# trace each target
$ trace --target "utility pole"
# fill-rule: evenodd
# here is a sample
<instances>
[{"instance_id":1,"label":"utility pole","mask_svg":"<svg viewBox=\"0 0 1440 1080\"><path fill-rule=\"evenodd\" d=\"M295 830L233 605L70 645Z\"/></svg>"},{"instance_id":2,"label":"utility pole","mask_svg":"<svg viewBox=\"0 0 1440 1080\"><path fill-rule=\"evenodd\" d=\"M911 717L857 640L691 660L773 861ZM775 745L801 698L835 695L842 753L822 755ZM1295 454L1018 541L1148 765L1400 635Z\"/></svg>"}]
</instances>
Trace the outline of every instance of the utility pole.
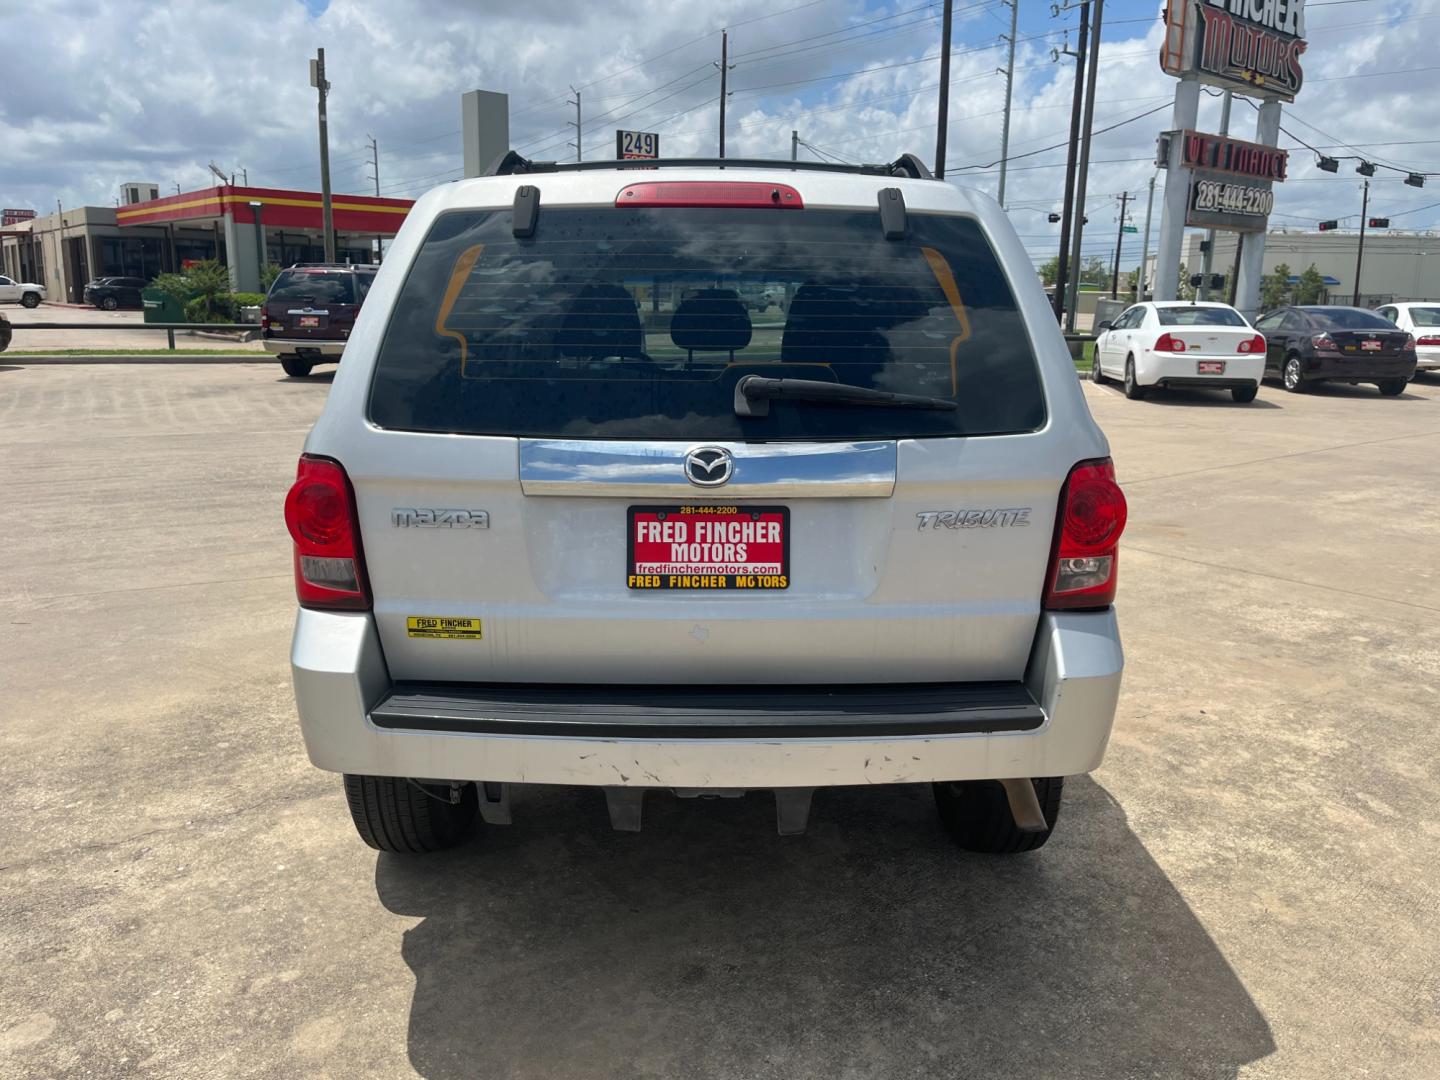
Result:
<instances>
[{"instance_id":1,"label":"utility pole","mask_svg":"<svg viewBox=\"0 0 1440 1080\"><path fill-rule=\"evenodd\" d=\"M1368 197L1370 181L1367 176L1364 182L1364 189L1355 275L1354 290L1352 301L1352 306L1360 307L1361 287L1361 274L1366 230L1368 219Z\"/></svg>"},{"instance_id":2,"label":"utility pole","mask_svg":"<svg viewBox=\"0 0 1440 1080\"><path fill-rule=\"evenodd\" d=\"M1244 250L1245 233L1236 233L1237 244L1235 261L1229 286L1228 303L1234 308L1237 298L1241 257Z\"/></svg>"},{"instance_id":3,"label":"utility pole","mask_svg":"<svg viewBox=\"0 0 1440 1080\"><path fill-rule=\"evenodd\" d=\"M1082 0L1077 52L1072 53L1066 48L1055 54L1056 60L1061 53L1074 56L1076 60L1076 70L1062 212L1060 246L1053 304L1057 322L1063 319L1068 280L1070 245L1070 233L1074 211L1074 194L1079 126L1084 93L1083 80L1089 21L1089 0Z\"/></svg>"},{"instance_id":4,"label":"utility pole","mask_svg":"<svg viewBox=\"0 0 1440 1080\"><path fill-rule=\"evenodd\" d=\"M1093 21L1087 53L1088 71L1086 78L1084 114L1075 200L1075 223L1072 241L1072 262L1075 270L1071 277L1066 312L1066 330L1071 333L1075 332L1079 290L1083 229L1086 219L1085 208L1092 134L1104 0L1095 0Z\"/></svg>"},{"instance_id":5,"label":"utility pole","mask_svg":"<svg viewBox=\"0 0 1440 1080\"><path fill-rule=\"evenodd\" d=\"M936 151L933 174L938 180L945 177L945 161L947 149L948 121L948 110L950 83L951 40L953 17L953 0L944 0L942 27L941 62L937 124Z\"/></svg>"},{"instance_id":6,"label":"utility pole","mask_svg":"<svg viewBox=\"0 0 1440 1080\"><path fill-rule=\"evenodd\" d=\"M1121 254L1126 218L1126 211L1130 197L1128 192L1122 192L1120 198L1121 202L1120 209L1120 222L1117 234L1117 243L1114 263L1112 271L1112 288L1111 295L1112 299L1118 299L1118 280Z\"/></svg>"},{"instance_id":7,"label":"utility pole","mask_svg":"<svg viewBox=\"0 0 1440 1080\"><path fill-rule=\"evenodd\" d=\"M372 177L377 199L380 195L380 186L378 162L378 142L374 137L367 134L372 155L371 160L373 171ZM376 250L377 262L383 259L383 238L377 234L376 239Z\"/></svg>"},{"instance_id":8,"label":"utility pole","mask_svg":"<svg viewBox=\"0 0 1440 1080\"><path fill-rule=\"evenodd\" d=\"M1206 244L1202 261L1201 283L1197 291L1197 300L1204 301L1208 299L1209 283L1212 272L1216 231L1212 228L1206 231ZM1230 122L1233 96L1227 89L1222 96L1222 109L1219 133L1223 136L1228 135Z\"/></svg>"},{"instance_id":9,"label":"utility pole","mask_svg":"<svg viewBox=\"0 0 1440 1080\"><path fill-rule=\"evenodd\" d=\"M240 169L242 179L242 183L244 186L248 186L248 170L243 167Z\"/></svg>"},{"instance_id":10,"label":"utility pole","mask_svg":"<svg viewBox=\"0 0 1440 1080\"><path fill-rule=\"evenodd\" d=\"M567 100L567 104L573 105L575 109L575 120L567 122L567 126L573 126L576 131L576 140L568 144L575 148L577 153L576 162L583 160L583 149L581 127L582 120L581 97L581 92L571 85L570 90L575 94L575 100L571 102Z\"/></svg>"},{"instance_id":11,"label":"utility pole","mask_svg":"<svg viewBox=\"0 0 1440 1080\"><path fill-rule=\"evenodd\" d=\"M719 112L718 155L722 160L725 156L726 118L726 111L728 91L728 29L722 32L722 52L720 64L720 91Z\"/></svg>"},{"instance_id":12,"label":"utility pole","mask_svg":"<svg viewBox=\"0 0 1440 1080\"><path fill-rule=\"evenodd\" d=\"M324 258L327 263L336 260L328 148L328 130L327 99L330 86L326 78L324 49L320 47L317 51L317 56L310 61L310 71L311 85L317 89L322 209L322 219Z\"/></svg>"},{"instance_id":13,"label":"utility pole","mask_svg":"<svg viewBox=\"0 0 1440 1080\"><path fill-rule=\"evenodd\" d=\"M1147 272L1148 251L1151 229L1156 178L1153 174L1149 182L1149 191L1142 247L1142 254L1137 281L1137 302L1144 302Z\"/></svg>"},{"instance_id":14,"label":"utility pole","mask_svg":"<svg viewBox=\"0 0 1440 1080\"><path fill-rule=\"evenodd\" d=\"M1008 63L1004 73L1006 77L1006 90L998 194L998 201L1003 209L1005 203L1012 105L1018 18L1018 10L1019 0L1001 0L1011 7L1011 25L1008 37L1002 35L1003 39L1008 41Z\"/></svg>"},{"instance_id":15,"label":"utility pole","mask_svg":"<svg viewBox=\"0 0 1440 1080\"><path fill-rule=\"evenodd\" d=\"M792 129L791 150L790 159L795 162L798 158L798 143L799 145L798 131Z\"/></svg>"}]
</instances>

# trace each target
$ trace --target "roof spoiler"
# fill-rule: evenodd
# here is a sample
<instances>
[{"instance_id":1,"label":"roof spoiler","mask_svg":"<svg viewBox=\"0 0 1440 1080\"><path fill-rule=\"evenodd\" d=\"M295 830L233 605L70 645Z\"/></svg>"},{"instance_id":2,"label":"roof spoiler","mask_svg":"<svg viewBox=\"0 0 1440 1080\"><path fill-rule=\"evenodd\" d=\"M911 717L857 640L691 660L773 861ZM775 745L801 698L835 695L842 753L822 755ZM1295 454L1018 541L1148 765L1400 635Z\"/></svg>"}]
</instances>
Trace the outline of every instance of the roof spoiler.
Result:
<instances>
[{"instance_id":1,"label":"roof spoiler","mask_svg":"<svg viewBox=\"0 0 1440 1080\"><path fill-rule=\"evenodd\" d=\"M912 179L933 180L933 174L915 154L903 154L893 162L881 164L840 164L825 162L739 158L669 158L585 161L578 162L536 161L524 158L512 149L495 160L485 174L494 176L581 171L603 171L619 169L651 170L659 168L700 167L759 168L798 171L831 172L866 175L907 177Z\"/></svg>"}]
</instances>

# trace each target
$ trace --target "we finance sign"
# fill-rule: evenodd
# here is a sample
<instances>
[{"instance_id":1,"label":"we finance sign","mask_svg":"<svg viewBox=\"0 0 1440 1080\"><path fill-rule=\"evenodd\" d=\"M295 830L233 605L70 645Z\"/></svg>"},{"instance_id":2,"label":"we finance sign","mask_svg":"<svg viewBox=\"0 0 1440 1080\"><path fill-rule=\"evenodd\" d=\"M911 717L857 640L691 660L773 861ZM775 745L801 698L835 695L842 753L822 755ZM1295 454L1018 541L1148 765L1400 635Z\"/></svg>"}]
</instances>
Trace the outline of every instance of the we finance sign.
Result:
<instances>
[{"instance_id":1,"label":"we finance sign","mask_svg":"<svg viewBox=\"0 0 1440 1080\"><path fill-rule=\"evenodd\" d=\"M1301 58L1306 50L1303 0L1170 0L1167 9L1167 43L1162 52L1162 68L1176 76L1194 76L1211 85L1254 96L1294 101L1304 83Z\"/></svg>"}]
</instances>

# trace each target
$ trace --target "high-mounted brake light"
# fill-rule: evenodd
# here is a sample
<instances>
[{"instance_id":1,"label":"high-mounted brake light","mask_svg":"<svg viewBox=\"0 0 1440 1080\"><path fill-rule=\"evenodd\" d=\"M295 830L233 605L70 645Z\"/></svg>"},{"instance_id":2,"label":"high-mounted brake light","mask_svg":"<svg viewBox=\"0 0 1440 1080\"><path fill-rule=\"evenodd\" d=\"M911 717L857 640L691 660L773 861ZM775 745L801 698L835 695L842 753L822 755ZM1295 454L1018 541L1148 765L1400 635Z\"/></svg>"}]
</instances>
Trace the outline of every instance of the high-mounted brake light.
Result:
<instances>
[{"instance_id":1,"label":"high-mounted brake light","mask_svg":"<svg viewBox=\"0 0 1440 1080\"><path fill-rule=\"evenodd\" d=\"M295 569L297 597L302 607L337 610L368 610L371 602L361 549L353 490L342 466L331 459L307 455L300 458L296 479L285 499L285 521L295 543Z\"/></svg>"},{"instance_id":2,"label":"high-mounted brake light","mask_svg":"<svg viewBox=\"0 0 1440 1080\"><path fill-rule=\"evenodd\" d=\"M617 207L764 208L803 209L803 201L798 191L789 185L753 182L669 181L629 184L618 193L615 203Z\"/></svg>"},{"instance_id":3,"label":"high-mounted brake light","mask_svg":"<svg viewBox=\"0 0 1440 1080\"><path fill-rule=\"evenodd\" d=\"M1081 462L1072 468L1061 493L1055 544L1048 576L1045 606L1049 610L1108 607L1116 594L1118 543L1127 519L1127 502L1115 479L1112 461L1107 458Z\"/></svg>"},{"instance_id":4,"label":"high-mounted brake light","mask_svg":"<svg viewBox=\"0 0 1440 1080\"><path fill-rule=\"evenodd\" d=\"M1263 353L1267 351L1267 344L1266 339L1261 335L1257 334L1248 339L1244 339L1239 342L1238 351L1245 354Z\"/></svg>"},{"instance_id":5,"label":"high-mounted brake light","mask_svg":"<svg viewBox=\"0 0 1440 1080\"><path fill-rule=\"evenodd\" d=\"M1158 352L1185 352L1188 346L1185 341L1166 332L1162 334L1156 342L1154 348Z\"/></svg>"}]
</instances>

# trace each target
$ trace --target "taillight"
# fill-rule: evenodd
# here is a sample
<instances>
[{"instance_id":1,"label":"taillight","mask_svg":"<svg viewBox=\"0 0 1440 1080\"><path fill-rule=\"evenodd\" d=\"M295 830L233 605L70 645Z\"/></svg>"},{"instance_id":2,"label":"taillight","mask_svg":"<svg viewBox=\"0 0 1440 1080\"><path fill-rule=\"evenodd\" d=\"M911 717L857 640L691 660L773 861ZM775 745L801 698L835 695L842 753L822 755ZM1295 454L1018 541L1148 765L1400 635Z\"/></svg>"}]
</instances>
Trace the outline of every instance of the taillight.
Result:
<instances>
[{"instance_id":1,"label":"taillight","mask_svg":"<svg viewBox=\"0 0 1440 1080\"><path fill-rule=\"evenodd\" d=\"M1424 336L1419 338L1416 344L1420 346L1433 347L1440 346L1440 336Z\"/></svg>"},{"instance_id":2,"label":"taillight","mask_svg":"<svg viewBox=\"0 0 1440 1080\"><path fill-rule=\"evenodd\" d=\"M1188 346L1185 341L1166 332L1161 335L1155 344L1154 349L1159 352L1185 352Z\"/></svg>"},{"instance_id":3,"label":"taillight","mask_svg":"<svg viewBox=\"0 0 1440 1080\"><path fill-rule=\"evenodd\" d=\"M1407 334L1405 342L1402 347L1402 351L1413 351L1416 347L1417 343L1415 338L1413 335Z\"/></svg>"},{"instance_id":4,"label":"taillight","mask_svg":"<svg viewBox=\"0 0 1440 1080\"><path fill-rule=\"evenodd\" d=\"M752 182L668 181L630 184L620 191L615 200L615 206L654 207L677 207L766 208L803 209L803 201L798 191L790 185Z\"/></svg>"},{"instance_id":5,"label":"taillight","mask_svg":"<svg viewBox=\"0 0 1440 1080\"><path fill-rule=\"evenodd\" d=\"M370 596L363 561L353 491L342 465L328 458L301 455L295 481L285 499L285 523L295 543L295 568L297 597L302 607L347 610L369 610Z\"/></svg>"},{"instance_id":6,"label":"taillight","mask_svg":"<svg viewBox=\"0 0 1440 1080\"><path fill-rule=\"evenodd\" d=\"M1061 494L1056 539L1049 572L1045 607L1049 609L1104 608L1112 603L1116 594L1117 546L1127 518L1127 502L1115 479L1112 461L1107 458L1082 462L1072 468Z\"/></svg>"},{"instance_id":7,"label":"taillight","mask_svg":"<svg viewBox=\"0 0 1440 1080\"><path fill-rule=\"evenodd\" d=\"M1239 343L1238 351L1245 354L1262 353L1267 352L1267 344L1266 339L1261 335L1257 334L1247 340L1243 340Z\"/></svg>"},{"instance_id":8,"label":"taillight","mask_svg":"<svg viewBox=\"0 0 1440 1080\"><path fill-rule=\"evenodd\" d=\"M1339 348L1334 339L1327 333L1322 333L1312 337L1312 344L1315 349L1319 351L1332 352L1338 352Z\"/></svg>"}]
</instances>

